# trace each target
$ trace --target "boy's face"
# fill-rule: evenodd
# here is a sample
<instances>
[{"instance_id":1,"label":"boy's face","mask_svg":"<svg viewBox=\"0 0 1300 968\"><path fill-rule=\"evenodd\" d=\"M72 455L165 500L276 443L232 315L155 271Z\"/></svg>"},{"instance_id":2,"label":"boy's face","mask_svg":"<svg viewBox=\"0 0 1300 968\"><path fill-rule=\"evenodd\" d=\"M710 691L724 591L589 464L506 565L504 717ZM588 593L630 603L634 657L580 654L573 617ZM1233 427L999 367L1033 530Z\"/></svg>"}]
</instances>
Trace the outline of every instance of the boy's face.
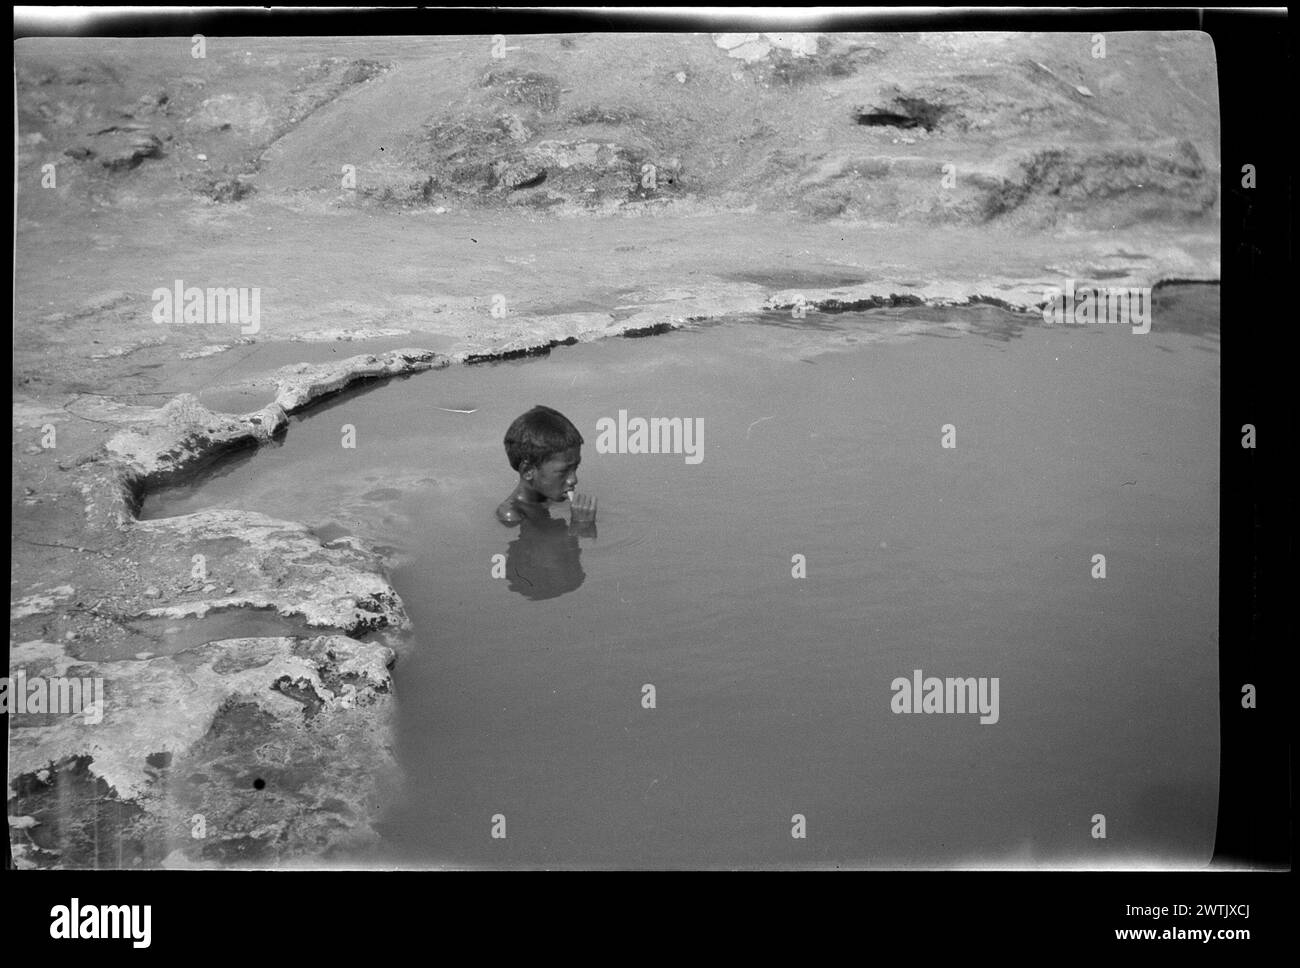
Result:
<instances>
[{"instance_id":1,"label":"boy's face","mask_svg":"<svg viewBox=\"0 0 1300 968\"><path fill-rule=\"evenodd\" d=\"M555 501L564 501L567 492L575 488L577 482L576 471L581 461L581 447L575 447L549 456L539 466L526 465L523 474L524 481L541 497Z\"/></svg>"}]
</instances>

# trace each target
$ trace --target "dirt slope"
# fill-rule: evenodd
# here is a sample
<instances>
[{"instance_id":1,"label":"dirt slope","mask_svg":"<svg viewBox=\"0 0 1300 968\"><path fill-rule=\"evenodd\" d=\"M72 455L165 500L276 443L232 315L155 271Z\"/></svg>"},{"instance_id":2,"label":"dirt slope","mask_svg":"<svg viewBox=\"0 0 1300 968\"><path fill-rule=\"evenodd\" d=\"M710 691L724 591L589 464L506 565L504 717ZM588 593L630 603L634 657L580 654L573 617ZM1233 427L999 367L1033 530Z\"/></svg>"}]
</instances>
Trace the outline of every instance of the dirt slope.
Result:
<instances>
[{"instance_id":1,"label":"dirt slope","mask_svg":"<svg viewBox=\"0 0 1300 968\"><path fill-rule=\"evenodd\" d=\"M1085 34L971 34L814 36L805 54L776 46L749 61L708 34L601 34L511 37L504 57L493 58L490 38L386 38L331 41L211 40L203 61L177 40L141 59L127 40L96 45L81 58L38 41L19 44L20 129L25 138L21 169L53 156L77 160L91 199L112 202L149 192L190 191L225 201L248 193L312 192L343 202L606 211L630 205L795 212L808 217L936 224L1014 223L1106 227L1217 216L1218 118L1212 43L1202 34L1109 34L1104 58ZM342 166L356 166L356 195L343 191Z\"/></svg>"}]
</instances>

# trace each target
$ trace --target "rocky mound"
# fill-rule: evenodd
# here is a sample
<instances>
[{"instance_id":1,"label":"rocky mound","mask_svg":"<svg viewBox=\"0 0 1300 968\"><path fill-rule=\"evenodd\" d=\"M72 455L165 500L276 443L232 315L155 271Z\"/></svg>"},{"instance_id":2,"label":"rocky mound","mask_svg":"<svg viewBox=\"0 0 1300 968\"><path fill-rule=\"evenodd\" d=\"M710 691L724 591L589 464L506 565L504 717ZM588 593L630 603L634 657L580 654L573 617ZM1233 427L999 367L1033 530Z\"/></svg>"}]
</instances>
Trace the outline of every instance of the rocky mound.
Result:
<instances>
[{"instance_id":1,"label":"rocky mound","mask_svg":"<svg viewBox=\"0 0 1300 968\"><path fill-rule=\"evenodd\" d=\"M1101 57L1089 35L911 34L586 35L513 38L497 58L487 38L347 39L304 45L267 41L214 42L201 64L183 47L143 63L125 40L85 58L68 57L69 46L27 41L19 45L20 170L35 178L39 164L53 159L75 167L60 182L63 203L122 200L145 191L177 191L221 202L239 201L253 191L316 194L341 204L548 209L566 213L656 210L768 211L897 223L1119 226L1149 222L1215 219L1218 209L1218 134L1213 44L1201 34L1115 34Z\"/></svg>"}]
</instances>

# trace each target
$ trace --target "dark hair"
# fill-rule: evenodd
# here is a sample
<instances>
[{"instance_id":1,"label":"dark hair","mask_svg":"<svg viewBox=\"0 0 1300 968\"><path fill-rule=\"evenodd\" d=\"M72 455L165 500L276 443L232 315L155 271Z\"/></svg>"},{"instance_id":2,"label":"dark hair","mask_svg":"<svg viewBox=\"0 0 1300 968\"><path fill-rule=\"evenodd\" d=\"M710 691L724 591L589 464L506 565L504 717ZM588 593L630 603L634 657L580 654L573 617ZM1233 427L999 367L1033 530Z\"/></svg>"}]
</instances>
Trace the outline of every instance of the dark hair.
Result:
<instances>
[{"instance_id":1,"label":"dark hair","mask_svg":"<svg viewBox=\"0 0 1300 968\"><path fill-rule=\"evenodd\" d=\"M517 471L524 460L537 467L552 455L582 445L583 439L577 429L563 414L549 407L538 405L514 420L507 431L504 440L505 450L511 467Z\"/></svg>"}]
</instances>

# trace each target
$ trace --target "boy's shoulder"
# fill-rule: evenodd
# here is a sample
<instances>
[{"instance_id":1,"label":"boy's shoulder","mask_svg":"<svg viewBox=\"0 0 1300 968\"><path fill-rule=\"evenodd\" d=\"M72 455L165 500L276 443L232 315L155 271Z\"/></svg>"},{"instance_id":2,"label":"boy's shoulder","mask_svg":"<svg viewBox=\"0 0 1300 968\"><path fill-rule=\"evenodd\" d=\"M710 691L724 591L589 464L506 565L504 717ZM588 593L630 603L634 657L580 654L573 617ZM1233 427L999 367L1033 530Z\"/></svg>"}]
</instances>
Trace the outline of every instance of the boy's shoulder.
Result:
<instances>
[{"instance_id":1,"label":"boy's shoulder","mask_svg":"<svg viewBox=\"0 0 1300 968\"><path fill-rule=\"evenodd\" d=\"M523 515L516 503L513 495L500 504L496 510L496 516L501 523L507 525L515 525L520 523L523 519Z\"/></svg>"}]
</instances>

